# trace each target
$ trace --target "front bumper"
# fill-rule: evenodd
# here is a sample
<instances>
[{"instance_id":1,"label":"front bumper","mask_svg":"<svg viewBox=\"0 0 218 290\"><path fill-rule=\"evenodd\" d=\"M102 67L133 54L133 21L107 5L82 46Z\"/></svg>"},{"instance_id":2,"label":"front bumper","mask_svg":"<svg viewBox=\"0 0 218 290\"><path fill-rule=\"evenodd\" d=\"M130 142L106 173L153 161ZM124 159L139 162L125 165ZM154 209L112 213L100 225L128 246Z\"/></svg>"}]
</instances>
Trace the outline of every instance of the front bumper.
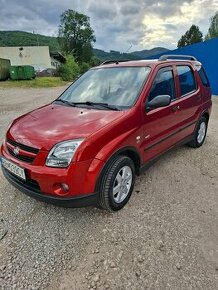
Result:
<instances>
[{"instance_id":1,"label":"front bumper","mask_svg":"<svg viewBox=\"0 0 218 290\"><path fill-rule=\"evenodd\" d=\"M105 163L100 160L96 159L78 162L74 162L67 168L53 168L45 166L45 161L46 155L42 159L43 152L39 152L38 156L33 163L28 163L17 159L8 152L6 146L2 146L1 149L0 156L10 161L19 166L25 170L26 178L27 182L22 185L26 188L27 184L31 185L29 189L35 192L40 192L44 194L49 198L69 200L79 198L83 196L93 195L96 191L96 184L99 175ZM68 192L64 192L60 190L60 184L67 184L69 188Z\"/></svg>"},{"instance_id":2,"label":"front bumper","mask_svg":"<svg viewBox=\"0 0 218 290\"><path fill-rule=\"evenodd\" d=\"M98 201L98 198L97 193L87 195L83 195L78 197L62 197L47 195L43 193L39 190L28 185L21 180L17 178L7 170L2 167L2 170L5 177L12 185L22 192L28 195L29 196L41 201L61 206L68 207L82 207L86 206L97 205Z\"/></svg>"}]
</instances>

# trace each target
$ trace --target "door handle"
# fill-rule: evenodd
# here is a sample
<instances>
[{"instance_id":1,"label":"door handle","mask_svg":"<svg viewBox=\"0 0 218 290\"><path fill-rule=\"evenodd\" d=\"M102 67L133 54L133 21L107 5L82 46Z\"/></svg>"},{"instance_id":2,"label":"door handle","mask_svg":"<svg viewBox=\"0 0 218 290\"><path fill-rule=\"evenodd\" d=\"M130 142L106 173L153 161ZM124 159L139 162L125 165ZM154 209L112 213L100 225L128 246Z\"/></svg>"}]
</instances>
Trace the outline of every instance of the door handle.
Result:
<instances>
[{"instance_id":1,"label":"door handle","mask_svg":"<svg viewBox=\"0 0 218 290\"><path fill-rule=\"evenodd\" d=\"M180 106L178 104L177 106L173 106L172 109L173 112L175 112L180 109Z\"/></svg>"}]
</instances>

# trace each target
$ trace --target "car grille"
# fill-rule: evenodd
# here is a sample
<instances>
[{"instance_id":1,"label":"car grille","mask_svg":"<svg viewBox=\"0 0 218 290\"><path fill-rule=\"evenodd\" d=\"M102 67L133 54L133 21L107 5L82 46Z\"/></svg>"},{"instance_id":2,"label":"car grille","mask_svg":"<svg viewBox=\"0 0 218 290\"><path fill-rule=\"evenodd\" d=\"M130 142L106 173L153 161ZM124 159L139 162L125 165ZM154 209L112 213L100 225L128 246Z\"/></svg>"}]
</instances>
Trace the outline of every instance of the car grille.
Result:
<instances>
[{"instance_id":1,"label":"car grille","mask_svg":"<svg viewBox=\"0 0 218 290\"><path fill-rule=\"evenodd\" d=\"M7 148L9 153L15 158L24 162L31 163L33 162L35 158L39 151L39 149L34 148L17 142L13 140L9 139L8 138L6 142L7 144ZM22 153L20 154L15 154L14 151L14 149L17 147L22 150Z\"/></svg>"}]
</instances>

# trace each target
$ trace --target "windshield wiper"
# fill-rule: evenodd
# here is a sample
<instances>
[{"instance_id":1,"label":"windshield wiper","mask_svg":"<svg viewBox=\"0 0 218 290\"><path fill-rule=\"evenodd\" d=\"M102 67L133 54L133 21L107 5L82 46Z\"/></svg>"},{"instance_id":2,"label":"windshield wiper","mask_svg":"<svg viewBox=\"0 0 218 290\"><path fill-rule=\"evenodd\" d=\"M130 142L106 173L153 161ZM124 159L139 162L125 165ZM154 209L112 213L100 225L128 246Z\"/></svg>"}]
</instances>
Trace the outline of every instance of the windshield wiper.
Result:
<instances>
[{"instance_id":1,"label":"windshield wiper","mask_svg":"<svg viewBox=\"0 0 218 290\"><path fill-rule=\"evenodd\" d=\"M62 99L58 99L54 101L57 102L61 102L70 106L76 107L75 106L75 104Z\"/></svg>"},{"instance_id":2,"label":"windshield wiper","mask_svg":"<svg viewBox=\"0 0 218 290\"><path fill-rule=\"evenodd\" d=\"M99 106L110 110L114 110L119 111L119 110L116 106L110 105L107 103L95 102L88 101L84 102L74 102L70 104L77 105L82 105L95 106Z\"/></svg>"}]
</instances>

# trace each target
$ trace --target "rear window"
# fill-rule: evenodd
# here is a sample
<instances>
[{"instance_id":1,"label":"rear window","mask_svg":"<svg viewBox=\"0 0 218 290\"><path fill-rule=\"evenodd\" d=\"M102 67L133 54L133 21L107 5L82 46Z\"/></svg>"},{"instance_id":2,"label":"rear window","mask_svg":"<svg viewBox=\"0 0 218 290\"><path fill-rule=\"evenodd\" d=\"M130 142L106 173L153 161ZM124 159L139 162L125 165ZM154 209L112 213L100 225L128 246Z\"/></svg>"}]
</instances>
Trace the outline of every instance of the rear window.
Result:
<instances>
[{"instance_id":1,"label":"rear window","mask_svg":"<svg viewBox=\"0 0 218 290\"><path fill-rule=\"evenodd\" d=\"M208 78L204 69L203 66L198 66L197 69L199 75L204 86L209 87L210 87L210 84Z\"/></svg>"},{"instance_id":2,"label":"rear window","mask_svg":"<svg viewBox=\"0 0 218 290\"><path fill-rule=\"evenodd\" d=\"M189 66L177 66L177 68L179 79L180 84L181 96L187 95L188 94L196 90L196 84L193 72Z\"/></svg>"}]
</instances>

